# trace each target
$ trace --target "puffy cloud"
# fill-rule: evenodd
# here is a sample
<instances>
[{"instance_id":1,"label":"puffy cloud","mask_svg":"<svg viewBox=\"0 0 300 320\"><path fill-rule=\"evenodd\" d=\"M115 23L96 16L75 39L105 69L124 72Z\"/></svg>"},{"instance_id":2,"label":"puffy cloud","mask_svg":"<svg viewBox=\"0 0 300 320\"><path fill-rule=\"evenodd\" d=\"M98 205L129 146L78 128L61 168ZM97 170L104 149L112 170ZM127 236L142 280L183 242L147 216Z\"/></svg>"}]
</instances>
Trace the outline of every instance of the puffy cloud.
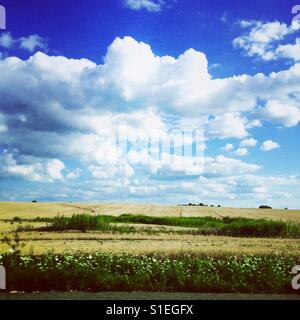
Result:
<instances>
[{"instance_id":1,"label":"puffy cloud","mask_svg":"<svg viewBox=\"0 0 300 320\"><path fill-rule=\"evenodd\" d=\"M17 46L21 49L28 51L32 53L38 49L46 50L47 48L47 44L45 40L46 39L44 39L38 35L34 34L27 37L15 38L12 37L11 33L7 32L9 33L3 33L0 37L0 48L1 46L6 49L10 49L15 46Z\"/></svg>"},{"instance_id":2,"label":"puffy cloud","mask_svg":"<svg viewBox=\"0 0 300 320\"><path fill-rule=\"evenodd\" d=\"M252 77L245 75L222 79L212 79L207 69L208 63L205 55L192 49L188 50L176 59L169 56L159 57L154 55L150 46L142 42L137 42L129 36L122 39L117 38L109 48L105 60L105 64L87 72L83 76L83 82L92 95L88 98L99 107L104 105L112 110L125 109L131 110L153 105L160 111L183 116L191 116L209 114L215 115L227 112L240 112L252 110L256 105L257 99L266 97L268 93L276 95L277 84L278 80L275 73L272 79L261 74ZM287 89L287 85L283 85L282 90ZM290 87L289 91L294 90Z\"/></svg>"},{"instance_id":3,"label":"puffy cloud","mask_svg":"<svg viewBox=\"0 0 300 320\"><path fill-rule=\"evenodd\" d=\"M258 165L254 164L249 164L237 159L229 158L222 155L213 158L209 157L205 158L205 167L204 171L206 176L230 176L241 175L255 172L262 168Z\"/></svg>"},{"instance_id":4,"label":"puffy cloud","mask_svg":"<svg viewBox=\"0 0 300 320\"><path fill-rule=\"evenodd\" d=\"M257 119L253 119L255 120L251 120L247 123L246 128L249 129L256 127L261 127L262 125L262 124L261 120Z\"/></svg>"},{"instance_id":5,"label":"puffy cloud","mask_svg":"<svg viewBox=\"0 0 300 320\"><path fill-rule=\"evenodd\" d=\"M160 0L124 0L124 4L129 8L134 10L138 10L145 9L150 12L157 12L161 11L164 4L164 1Z\"/></svg>"},{"instance_id":6,"label":"puffy cloud","mask_svg":"<svg viewBox=\"0 0 300 320\"><path fill-rule=\"evenodd\" d=\"M8 49L12 47L14 43L14 39L12 37L10 33L2 33L0 37L0 46L6 49Z\"/></svg>"},{"instance_id":7,"label":"puffy cloud","mask_svg":"<svg viewBox=\"0 0 300 320\"><path fill-rule=\"evenodd\" d=\"M129 112L153 108L157 113L177 115L181 117L197 117L212 115L209 131L213 136L234 137L241 138L247 136L247 131L252 125L241 113L253 110L257 104L258 99L267 100L295 95L299 90L300 66L296 65L287 70L267 76L260 74L253 76L245 75L221 79L212 79L207 69L208 64L205 55L192 49L188 50L176 59L169 56L159 57L154 55L149 45L129 37L116 39L109 48L103 64L99 65L85 59L78 60L61 57L52 57L39 52L24 61L12 57L0 61L0 94L5 98L0 110L5 113L22 114L27 120L22 126L38 127L46 118L51 131L77 129L90 130L91 126L87 120L96 117L103 112ZM10 117L9 122L16 125L16 118ZM78 111L74 117L74 109ZM227 128L223 127L226 122Z\"/></svg>"},{"instance_id":8,"label":"puffy cloud","mask_svg":"<svg viewBox=\"0 0 300 320\"><path fill-rule=\"evenodd\" d=\"M64 179L62 172L65 168L64 164L60 160L56 159L36 161L30 157L23 157L23 163L18 163L14 158L13 154L8 153L4 153L0 158L0 173L2 177L9 178L9 177L16 178L21 178L32 181L45 182L52 182L56 180L60 180Z\"/></svg>"},{"instance_id":9,"label":"puffy cloud","mask_svg":"<svg viewBox=\"0 0 300 320\"><path fill-rule=\"evenodd\" d=\"M134 175L135 172L133 168L128 164L120 165L99 165L95 166L91 165L89 169L93 177L97 179L104 180L114 179L118 177L123 177L128 178Z\"/></svg>"},{"instance_id":10,"label":"puffy cloud","mask_svg":"<svg viewBox=\"0 0 300 320\"><path fill-rule=\"evenodd\" d=\"M47 46L44 39L41 37L37 35L31 35L27 37L23 37L19 39L20 47L22 49L32 52L36 51L36 49L46 49L47 47Z\"/></svg>"},{"instance_id":11,"label":"puffy cloud","mask_svg":"<svg viewBox=\"0 0 300 320\"><path fill-rule=\"evenodd\" d=\"M63 179L63 176L61 171L65 169L65 167L64 163L57 159L52 159L54 160L50 160L47 164L47 172L50 178L51 179L55 180L59 180Z\"/></svg>"},{"instance_id":12,"label":"puffy cloud","mask_svg":"<svg viewBox=\"0 0 300 320\"><path fill-rule=\"evenodd\" d=\"M299 62L300 58L300 38L297 38L295 44L291 44L279 45L277 49L275 54L279 57L282 57L294 60L294 61Z\"/></svg>"},{"instance_id":13,"label":"puffy cloud","mask_svg":"<svg viewBox=\"0 0 300 320\"><path fill-rule=\"evenodd\" d=\"M235 137L236 138L242 138L248 135L245 124L246 122L245 118L241 118L238 114L226 113L224 114L216 117L212 120L209 123L208 130L208 134L211 136L215 136L225 138Z\"/></svg>"},{"instance_id":14,"label":"puffy cloud","mask_svg":"<svg viewBox=\"0 0 300 320\"><path fill-rule=\"evenodd\" d=\"M147 150L142 150L138 151L133 151L129 152L128 157L129 163L135 166L142 167L149 174L154 178L166 178L170 177L175 178L185 178L185 179L189 176L199 176L202 172L203 174L205 157L197 157L177 155L164 152L161 154L160 159L149 154Z\"/></svg>"},{"instance_id":15,"label":"puffy cloud","mask_svg":"<svg viewBox=\"0 0 300 320\"><path fill-rule=\"evenodd\" d=\"M271 151L271 150L279 148L281 146L278 143L271 140L265 140L267 141L263 142L260 148L263 151Z\"/></svg>"},{"instance_id":16,"label":"puffy cloud","mask_svg":"<svg viewBox=\"0 0 300 320\"><path fill-rule=\"evenodd\" d=\"M1 73L0 78L0 94L3 98L0 105L2 116L2 127L8 128L7 135L2 139L22 149L36 144L41 139L61 141L61 135L73 136L86 133L96 133L107 130L108 120L111 116L108 111L115 113L148 109L153 106L152 117L143 122L144 131L153 130L153 123L159 123L160 131L164 130L160 116L154 114L176 114L182 117L194 115L198 117L202 115L218 114L208 121L208 135L215 137L233 137L242 138L247 135L247 129L253 125L239 113L252 109L256 104L256 100L260 98L268 100L272 96L289 96L296 93L299 88L297 84L300 76L300 68L296 65L288 70L267 77L261 74L254 76L244 76L212 80L207 70L207 61L204 54L191 49L176 59L168 56L162 57L155 56L149 45L134 40L128 36L123 39L117 38L109 48L103 66L84 59L78 60L61 57L51 57L40 52L25 61L11 57L0 62ZM136 128L136 123L142 120L132 117L132 127ZM26 141L24 146L18 141L25 137ZM14 130L14 136L9 135L10 130ZM58 142L54 148L60 147ZM228 110L239 110L234 112Z\"/></svg>"},{"instance_id":17,"label":"puffy cloud","mask_svg":"<svg viewBox=\"0 0 300 320\"><path fill-rule=\"evenodd\" d=\"M257 172L261 167L255 164L250 164L236 159L230 158L220 155L214 158L212 157L198 157L175 155L177 154L162 153L161 158L151 156L146 149L141 149L143 150L129 152L128 157L128 164L135 168L135 172L143 172L150 176L152 179L167 180L171 179L172 180L176 179L185 180L189 177L197 177L202 176L210 178L213 177L231 176L240 175Z\"/></svg>"},{"instance_id":18,"label":"puffy cloud","mask_svg":"<svg viewBox=\"0 0 300 320\"><path fill-rule=\"evenodd\" d=\"M245 34L233 40L233 45L238 48L241 48L247 56L254 57L258 57L263 60L268 61L277 59L280 57L288 57L287 51L292 49L288 48L282 48L277 50L276 42L282 40L287 36L296 32L300 29L300 25L297 21L288 27L285 23L281 23L277 21L265 23L258 21L241 21L240 26L244 28L250 28L250 30Z\"/></svg>"},{"instance_id":19,"label":"puffy cloud","mask_svg":"<svg viewBox=\"0 0 300 320\"><path fill-rule=\"evenodd\" d=\"M258 141L253 138L248 138L250 139L245 139L241 141L240 146L243 147L255 147L257 143L257 142Z\"/></svg>"},{"instance_id":20,"label":"puffy cloud","mask_svg":"<svg viewBox=\"0 0 300 320\"><path fill-rule=\"evenodd\" d=\"M267 120L282 124L286 127L291 127L297 125L300 121L300 112L299 107L298 107L292 102L288 100L285 101L269 100L264 108L260 109L258 113L264 120Z\"/></svg>"},{"instance_id":21,"label":"puffy cloud","mask_svg":"<svg viewBox=\"0 0 300 320\"><path fill-rule=\"evenodd\" d=\"M238 156L242 157L248 155L248 149L246 148L238 148L233 154L237 156Z\"/></svg>"},{"instance_id":22,"label":"puffy cloud","mask_svg":"<svg viewBox=\"0 0 300 320\"><path fill-rule=\"evenodd\" d=\"M233 150L234 148L234 146L232 144L228 143L226 143L221 149L222 152L228 152Z\"/></svg>"}]
</instances>

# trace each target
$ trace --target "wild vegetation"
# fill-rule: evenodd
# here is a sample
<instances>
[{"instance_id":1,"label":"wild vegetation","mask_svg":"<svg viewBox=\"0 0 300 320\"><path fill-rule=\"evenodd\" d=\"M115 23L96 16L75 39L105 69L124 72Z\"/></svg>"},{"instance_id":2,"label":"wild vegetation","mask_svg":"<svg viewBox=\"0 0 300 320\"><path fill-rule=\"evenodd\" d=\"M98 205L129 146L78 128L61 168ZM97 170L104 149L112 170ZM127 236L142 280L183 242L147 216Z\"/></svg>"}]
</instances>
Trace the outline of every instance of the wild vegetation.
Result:
<instances>
[{"instance_id":1,"label":"wild vegetation","mask_svg":"<svg viewBox=\"0 0 300 320\"><path fill-rule=\"evenodd\" d=\"M49 253L38 256L27 255L23 256L14 253L1 256L0 261L6 268L8 277L8 290L27 291L48 291L52 290L63 291L75 290L90 291L175 291L210 292L287 293L292 292L291 285L291 268L300 261L297 257L290 256L264 255L259 256L245 255L241 257L229 256L212 257L208 256L193 256L185 254L175 255L131 255L126 253L112 254L98 252L93 254L59 255Z\"/></svg>"},{"instance_id":2,"label":"wild vegetation","mask_svg":"<svg viewBox=\"0 0 300 320\"><path fill-rule=\"evenodd\" d=\"M128 233L133 232L137 232L137 228L125 224L138 224L149 225L172 226L188 228L195 228L186 230L176 230L175 233L186 233L202 235L212 235L246 237L270 237L293 238L300 238L300 224L261 219L235 218L225 217L221 219L210 217L158 217L139 215L133 215L129 214L118 216L105 216L84 214L81 214L70 217L58 216L54 218L37 218L32 221L39 222L49 222L48 226L35 229L41 231L54 231L77 230L84 232L88 230L92 230ZM22 227L18 231L31 231L35 228L29 227ZM138 231L151 232L155 232L149 228ZM170 233L170 230L165 231Z\"/></svg>"}]
</instances>

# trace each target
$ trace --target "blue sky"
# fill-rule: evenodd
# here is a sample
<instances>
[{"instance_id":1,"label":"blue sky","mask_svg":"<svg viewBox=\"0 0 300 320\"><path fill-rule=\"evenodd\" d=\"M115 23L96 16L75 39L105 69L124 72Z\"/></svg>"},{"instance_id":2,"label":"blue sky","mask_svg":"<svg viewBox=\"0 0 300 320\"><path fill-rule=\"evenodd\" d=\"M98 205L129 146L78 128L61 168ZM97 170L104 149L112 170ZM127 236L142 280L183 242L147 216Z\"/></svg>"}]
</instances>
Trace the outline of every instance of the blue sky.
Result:
<instances>
[{"instance_id":1,"label":"blue sky","mask_svg":"<svg viewBox=\"0 0 300 320\"><path fill-rule=\"evenodd\" d=\"M199 202L248 207L265 203L277 207L299 208L300 190L299 158L300 154L300 24L292 22L294 1L254 1L132 0L42 1L0 0L0 4L6 8L7 28L0 31L0 201L29 201L33 199L49 201L129 201L174 203ZM198 156L181 155L181 133L197 129L205 134ZM176 158L171 160L172 151L160 148L161 156L155 159L149 154L148 141L150 133L165 142L175 130ZM129 144L126 150L116 143L116 131L124 129L126 123ZM185 140L186 147L195 145L195 141Z\"/></svg>"}]
</instances>

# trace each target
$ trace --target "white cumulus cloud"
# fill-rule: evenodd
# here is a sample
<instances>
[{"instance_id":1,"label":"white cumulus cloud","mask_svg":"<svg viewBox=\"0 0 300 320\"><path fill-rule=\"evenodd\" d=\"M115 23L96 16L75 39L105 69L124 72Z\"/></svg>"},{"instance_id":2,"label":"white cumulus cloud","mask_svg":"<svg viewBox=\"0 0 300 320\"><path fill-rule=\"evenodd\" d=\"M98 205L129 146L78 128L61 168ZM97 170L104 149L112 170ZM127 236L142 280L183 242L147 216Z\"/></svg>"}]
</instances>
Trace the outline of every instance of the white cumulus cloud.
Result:
<instances>
[{"instance_id":1,"label":"white cumulus cloud","mask_svg":"<svg viewBox=\"0 0 300 320\"><path fill-rule=\"evenodd\" d=\"M242 157L248 155L248 149L246 148L238 148L233 154L237 156Z\"/></svg>"},{"instance_id":2,"label":"white cumulus cloud","mask_svg":"<svg viewBox=\"0 0 300 320\"><path fill-rule=\"evenodd\" d=\"M271 140L267 140L263 142L260 148L263 151L270 151L278 148L281 146L278 143Z\"/></svg>"},{"instance_id":3,"label":"white cumulus cloud","mask_svg":"<svg viewBox=\"0 0 300 320\"><path fill-rule=\"evenodd\" d=\"M134 10L138 10L145 9L150 12L157 12L161 11L164 4L164 1L160 0L124 0L124 4L129 8Z\"/></svg>"},{"instance_id":4,"label":"white cumulus cloud","mask_svg":"<svg viewBox=\"0 0 300 320\"><path fill-rule=\"evenodd\" d=\"M295 58L295 53L298 49L291 48L291 45L285 46L279 46L279 42L289 35L295 33L300 30L300 23L296 22L289 26L285 23L282 23L278 21L264 23L260 21L240 21L240 27L250 29L245 34L234 39L233 44L236 47L242 49L245 54L250 57L257 57L265 61L275 60L281 57L290 58Z\"/></svg>"},{"instance_id":5,"label":"white cumulus cloud","mask_svg":"<svg viewBox=\"0 0 300 320\"><path fill-rule=\"evenodd\" d=\"M232 151L234 148L233 144L227 143L221 148L221 151L226 152Z\"/></svg>"},{"instance_id":6,"label":"white cumulus cloud","mask_svg":"<svg viewBox=\"0 0 300 320\"><path fill-rule=\"evenodd\" d=\"M209 135L214 136L219 136L223 138L229 138L231 137L242 138L248 135L248 133L246 129L246 120L241 117L240 115L231 113L225 113L225 114L218 116L217 116L212 120L209 123L208 131Z\"/></svg>"},{"instance_id":7,"label":"white cumulus cloud","mask_svg":"<svg viewBox=\"0 0 300 320\"><path fill-rule=\"evenodd\" d=\"M21 178L26 180L42 182L52 182L56 180L63 180L64 178L62 172L65 168L64 163L57 159L43 160L40 159L36 161L36 159L23 157L22 161L19 164L15 159L13 154L9 153L5 153L0 156L0 173L3 177L10 178Z\"/></svg>"},{"instance_id":8,"label":"white cumulus cloud","mask_svg":"<svg viewBox=\"0 0 300 320\"><path fill-rule=\"evenodd\" d=\"M13 38L12 34L8 32L6 33L1 34L0 39L0 47L2 47L6 49L10 49L15 46L21 49L31 52L31 53L38 50L46 50L47 48L47 43L45 39L38 35L34 34L27 37Z\"/></svg>"},{"instance_id":9,"label":"white cumulus cloud","mask_svg":"<svg viewBox=\"0 0 300 320\"><path fill-rule=\"evenodd\" d=\"M259 113L264 120L267 120L282 124L286 127L291 127L297 125L300 121L300 110L298 106L294 103L289 100L282 101L274 100L269 100L266 104L266 106L259 111Z\"/></svg>"},{"instance_id":10,"label":"white cumulus cloud","mask_svg":"<svg viewBox=\"0 0 300 320\"><path fill-rule=\"evenodd\" d=\"M257 142L258 141L253 138L248 138L250 139L245 139L241 141L240 146L243 147L255 147L257 143Z\"/></svg>"}]
</instances>

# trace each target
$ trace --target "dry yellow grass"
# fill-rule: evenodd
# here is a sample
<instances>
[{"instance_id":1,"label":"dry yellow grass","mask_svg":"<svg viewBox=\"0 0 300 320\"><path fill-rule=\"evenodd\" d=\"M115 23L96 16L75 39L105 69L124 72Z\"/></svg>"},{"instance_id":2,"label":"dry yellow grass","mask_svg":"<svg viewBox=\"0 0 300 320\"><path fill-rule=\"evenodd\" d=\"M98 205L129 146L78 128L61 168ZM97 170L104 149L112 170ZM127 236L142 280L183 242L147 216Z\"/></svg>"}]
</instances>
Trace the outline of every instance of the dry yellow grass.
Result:
<instances>
[{"instance_id":1,"label":"dry yellow grass","mask_svg":"<svg viewBox=\"0 0 300 320\"><path fill-rule=\"evenodd\" d=\"M45 216L52 217L58 214L69 216L75 213L84 213L110 215L133 214L139 214L157 216L181 216L185 217L192 216L202 216L222 217L226 216L235 217L243 217L256 219L261 218L277 220L292 221L300 221L300 210L263 209L240 208L195 207L168 205L162 205L122 203L96 203L92 204L84 203L47 203L43 202L39 203L11 202L0 202L0 219L12 219L13 217L30 218L34 218L38 216Z\"/></svg>"},{"instance_id":2,"label":"dry yellow grass","mask_svg":"<svg viewBox=\"0 0 300 320\"><path fill-rule=\"evenodd\" d=\"M230 253L238 254L249 253L255 254L260 253L279 253L300 254L300 239L279 239L257 238L244 238L230 237L210 236L172 235L162 234L158 235L136 234L117 234L93 232L85 233L68 232L60 233L48 233L32 232L19 234L25 245L22 250L25 254L31 251L35 254L40 254L52 249L55 253L73 253L77 251L90 252L100 251L107 252L126 252L139 254L157 252L177 253L182 252L198 254L205 253L213 254ZM0 246L0 253L4 253L9 247L3 243Z\"/></svg>"},{"instance_id":3,"label":"dry yellow grass","mask_svg":"<svg viewBox=\"0 0 300 320\"><path fill-rule=\"evenodd\" d=\"M11 233L17 230L18 228L23 227L30 225L36 228L38 228L48 225L45 223L41 222L37 222L33 223L23 222L13 223L9 221L0 221L0 237L1 239L1 234L7 233Z\"/></svg>"}]
</instances>

